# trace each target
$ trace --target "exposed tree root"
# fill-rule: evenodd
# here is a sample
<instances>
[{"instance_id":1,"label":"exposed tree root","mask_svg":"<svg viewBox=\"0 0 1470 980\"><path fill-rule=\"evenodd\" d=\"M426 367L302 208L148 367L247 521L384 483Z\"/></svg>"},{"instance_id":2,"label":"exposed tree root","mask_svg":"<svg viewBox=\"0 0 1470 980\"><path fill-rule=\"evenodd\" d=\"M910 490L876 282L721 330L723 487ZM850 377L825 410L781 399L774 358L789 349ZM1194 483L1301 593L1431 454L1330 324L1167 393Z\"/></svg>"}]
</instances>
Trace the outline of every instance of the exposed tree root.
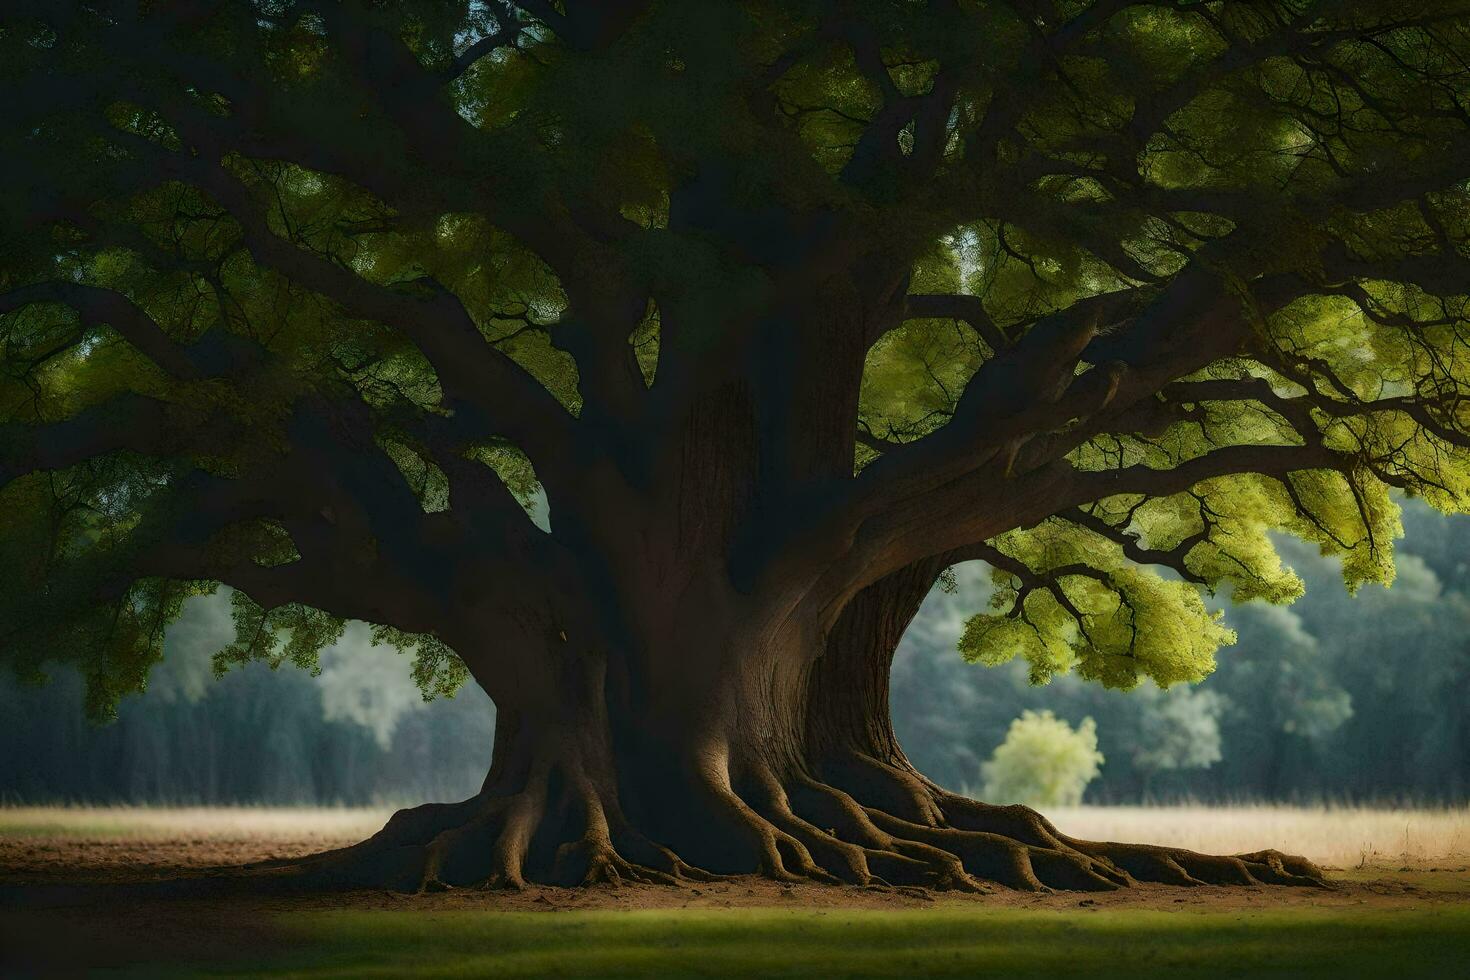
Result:
<instances>
[{"instance_id":1,"label":"exposed tree root","mask_svg":"<svg viewBox=\"0 0 1470 980\"><path fill-rule=\"evenodd\" d=\"M670 849L652 841L621 819L614 835L614 843L618 851L644 867L660 873L675 882L710 882L722 880L727 876L712 873L686 863Z\"/></svg>"},{"instance_id":2,"label":"exposed tree root","mask_svg":"<svg viewBox=\"0 0 1470 980\"><path fill-rule=\"evenodd\" d=\"M1085 841L1065 836L1038 812L1023 806L996 806L973 800L933 787L935 798L951 825L977 832L993 833L1041 844L1051 849L1085 855L1133 880L1183 886L1268 884L1307 887L1328 887L1322 870L1306 859L1269 850L1231 856L1202 854L1185 849L1138 844Z\"/></svg>"},{"instance_id":3,"label":"exposed tree root","mask_svg":"<svg viewBox=\"0 0 1470 980\"><path fill-rule=\"evenodd\" d=\"M880 799L905 816L861 805L847 792L809 780L807 785L834 802L851 822L860 809L867 819L857 824L857 831L872 841L874 831L886 837L878 846L893 847L893 841L917 842L959 859L970 878L1018 889L1109 890L1144 882L1184 886L1260 884L1327 887L1321 870L1307 860L1271 850L1232 856L1205 855L1179 848L1079 840L1063 834L1044 817L1026 806L995 806L944 791L900 760L890 761L852 752L834 769L848 786L860 785L859 797Z\"/></svg>"},{"instance_id":4,"label":"exposed tree root","mask_svg":"<svg viewBox=\"0 0 1470 980\"><path fill-rule=\"evenodd\" d=\"M981 893L994 889L1106 891L1148 882L1172 885L1260 885L1325 886L1321 871L1305 860L1270 851L1231 856L1206 855L1175 848L1078 840L1064 835L1036 811L1020 806L993 806L946 792L911 771L870 758L848 773L863 772L862 782L900 815L803 771L783 780L770 770L745 779L742 793L712 777L690 791L705 804L696 834L718 843L731 873L753 873L784 882L809 881L870 887L913 887ZM727 877L695 866L632 825L611 795L575 771L532 781L518 792L502 795L486 793L458 804L425 806L398 812L376 836L349 848L257 869L300 887L370 887L422 892L457 887L521 889L529 882L569 886L705 882Z\"/></svg>"},{"instance_id":5,"label":"exposed tree root","mask_svg":"<svg viewBox=\"0 0 1470 980\"><path fill-rule=\"evenodd\" d=\"M432 804L398 812L377 835L359 844L295 861L257 867L261 872L278 874L284 882L302 887L382 887L403 891L434 891L460 887L521 890L530 882L561 885L673 884L716 880L716 876L684 863L676 854L635 830L615 808L610 814L598 790L587 780L578 778L555 790L545 778L517 793L500 796L485 793L455 805Z\"/></svg>"}]
</instances>

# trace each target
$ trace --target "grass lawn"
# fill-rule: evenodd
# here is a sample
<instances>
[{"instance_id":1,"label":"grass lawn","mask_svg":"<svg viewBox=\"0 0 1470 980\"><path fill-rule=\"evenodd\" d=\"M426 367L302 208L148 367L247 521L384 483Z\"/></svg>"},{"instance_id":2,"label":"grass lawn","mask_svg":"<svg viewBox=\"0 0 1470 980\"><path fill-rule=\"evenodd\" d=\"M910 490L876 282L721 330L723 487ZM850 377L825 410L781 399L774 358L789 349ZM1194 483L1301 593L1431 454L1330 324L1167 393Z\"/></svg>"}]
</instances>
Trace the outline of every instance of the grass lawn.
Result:
<instances>
[{"instance_id":1,"label":"grass lawn","mask_svg":"<svg viewBox=\"0 0 1470 980\"><path fill-rule=\"evenodd\" d=\"M715 976L860 977L960 976L1129 978L1152 977L1455 977L1470 963L1470 905L1390 911L1306 908L1253 911L1027 911L939 906L928 910L829 912L773 910L523 913L463 912L325 911L280 918L266 950L190 967L180 972L217 971L233 976L360 977L711 977ZM166 975L155 962L132 975Z\"/></svg>"}]
</instances>

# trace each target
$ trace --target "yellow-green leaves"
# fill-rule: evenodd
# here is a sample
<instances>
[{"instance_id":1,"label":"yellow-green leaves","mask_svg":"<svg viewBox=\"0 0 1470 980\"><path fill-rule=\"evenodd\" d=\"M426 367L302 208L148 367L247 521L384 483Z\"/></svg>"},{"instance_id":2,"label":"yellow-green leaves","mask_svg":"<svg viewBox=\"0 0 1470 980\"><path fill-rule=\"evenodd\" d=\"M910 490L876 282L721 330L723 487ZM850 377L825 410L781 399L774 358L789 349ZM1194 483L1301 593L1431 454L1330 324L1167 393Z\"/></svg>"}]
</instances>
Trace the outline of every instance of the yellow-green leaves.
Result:
<instances>
[{"instance_id":1,"label":"yellow-green leaves","mask_svg":"<svg viewBox=\"0 0 1470 980\"><path fill-rule=\"evenodd\" d=\"M1275 603L1291 602L1302 594L1302 582L1290 568L1284 567L1269 534L1284 529L1295 515L1284 487L1273 479L1247 474L1206 481L1187 493L1141 502L1103 501L1097 509L1117 520L1130 511L1150 547L1168 551L1187 545L1186 569L1215 588L1226 587L1237 601L1260 599Z\"/></svg>"},{"instance_id":2,"label":"yellow-green leaves","mask_svg":"<svg viewBox=\"0 0 1470 980\"><path fill-rule=\"evenodd\" d=\"M959 645L967 659L993 665L1021 655L1030 663L1032 680L1041 683L1069 669L1111 687L1131 687L1146 677L1162 685L1200 680L1213 669L1215 650L1235 639L1203 602L1205 590L1225 589L1235 601L1291 602L1302 594L1301 579L1281 562L1271 535L1283 533L1314 542L1324 555L1340 556L1346 585L1351 591L1366 583L1391 584L1394 575L1392 541L1402 534L1398 507L1382 483L1364 475L1312 469L1279 479L1245 473L1204 481L1187 492L1157 498L1115 497L1096 502L1074 520L1060 517L996 538L991 561L999 588L991 601L998 611L973 617Z\"/></svg>"},{"instance_id":3,"label":"yellow-green leaves","mask_svg":"<svg viewBox=\"0 0 1470 980\"><path fill-rule=\"evenodd\" d=\"M426 702L438 697L452 697L469 679L469 672L462 659L443 641L432 635L408 633L388 626L376 625L372 628L373 643L392 646L401 653L413 654L411 674Z\"/></svg>"},{"instance_id":4,"label":"yellow-green leaves","mask_svg":"<svg viewBox=\"0 0 1470 980\"><path fill-rule=\"evenodd\" d=\"M1036 712L1028 710L1010 724L1005 740L981 767L985 798L1000 803L1021 803L1033 806L1074 806L1079 804L1088 783L1097 776L1104 757L1097 749L1096 725L1091 717L1084 718L1075 730L1064 720L1055 717L1051 711Z\"/></svg>"},{"instance_id":5,"label":"yellow-green leaves","mask_svg":"<svg viewBox=\"0 0 1470 980\"><path fill-rule=\"evenodd\" d=\"M314 674L320 671L318 658L321 651L341 637L346 623L328 613L298 604L289 604L266 610L243 592L235 591L230 596L236 635L234 642L214 655L214 669L218 676L233 666L256 660L264 661L274 670L287 661Z\"/></svg>"},{"instance_id":6,"label":"yellow-green leaves","mask_svg":"<svg viewBox=\"0 0 1470 980\"><path fill-rule=\"evenodd\" d=\"M1099 535L1056 518L1030 530L1008 534L994 542L997 591L991 601L997 612L975 615L967 625L959 647L967 659L993 665L1020 655L1028 661L1033 682L1044 683L1057 673L1071 670L1111 687L1131 688L1146 677L1165 687L1179 681L1199 681L1213 669L1215 651L1235 638L1205 607L1198 589L1190 583L1166 578L1125 558L1119 545Z\"/></svg>"},{"instance_id":7,"label":"yellow-green leaves","mask_svg":"<svg viewBox=\"0 0 1470 980\"><path fill-rule=\"evenodd\" d=\"M1017 611L1017 589L1002 575L998 575L1002 588L996 593L995 604L1008 608L1006 613L979 614L969 619L959 644L960 651L967 660L990 666L1002 664L1020 655L1028 662L1032 683L1044 684L1057 674L1070 670L1076 662L1074 647L1075 628L1055 599L1045 595L1028 596Z\"/></svg>"}]
</instances>

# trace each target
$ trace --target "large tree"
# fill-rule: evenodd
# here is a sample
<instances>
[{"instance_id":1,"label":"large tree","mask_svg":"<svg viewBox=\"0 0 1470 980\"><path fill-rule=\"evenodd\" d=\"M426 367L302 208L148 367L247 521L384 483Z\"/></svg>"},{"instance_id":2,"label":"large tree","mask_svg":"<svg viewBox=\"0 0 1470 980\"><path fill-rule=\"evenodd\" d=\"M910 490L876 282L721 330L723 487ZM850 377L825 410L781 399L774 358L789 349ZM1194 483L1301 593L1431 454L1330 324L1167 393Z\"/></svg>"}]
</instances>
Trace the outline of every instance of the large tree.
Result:
<instances>
[{"instance_id":1,"label":"large tree","mask_svg":"<svg viewBox=\"0 0 1470 980\"><path fill-rule=\"evenodd\" d=\"M4 178L0 281L0 645L22 674L70 661L86 675L94 714L141 685L185 596L231 587L240 636L218 660L311 659L353 617L409 651L426 690L450 690L469 674L499 706L494 762L477 797L401 812L372 840L306 864L309 879L401 885L681 878L728 871L973 888L1311 880L1311 866L1270 852L1230 858L1070 839L1028 809L985 805L943 792L908 765L888 726L887 675L893 648L924 595L953 562L980 557L996 569L999 606L971 621L963 649L979 660L1025 655L1039 680L1069 668L1108 685L1198 680L1229 633L1204 611L1202 590L1288 601L1301 587L1272 551L1270 532L1293 533L1343 556L1349 584L1392 576L1393 487L1451 511L1470 507L1464 294L1470 290L1470 14L1459 0L1003 0L716 2L255 0L9 3L0 39ZM550 509L545 529L527 515L538 488Z\"/></svg>"}]
</instances>

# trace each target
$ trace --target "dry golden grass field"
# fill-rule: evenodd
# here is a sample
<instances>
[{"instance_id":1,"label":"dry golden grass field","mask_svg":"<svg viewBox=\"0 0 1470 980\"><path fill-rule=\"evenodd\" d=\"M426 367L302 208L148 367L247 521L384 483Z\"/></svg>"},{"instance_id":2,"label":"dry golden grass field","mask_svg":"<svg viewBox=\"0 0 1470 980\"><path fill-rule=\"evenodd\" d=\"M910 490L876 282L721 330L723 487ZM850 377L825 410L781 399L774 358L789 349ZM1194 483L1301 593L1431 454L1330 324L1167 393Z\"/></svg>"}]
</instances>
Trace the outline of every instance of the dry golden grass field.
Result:
<instances>
[{"instance_id":1,"label":"dry golden grass field","mask_svg":"<svg viewBox=\"0 0 1470 980\"><path fill-rule=\"evenodd\" d=\"M1369 866L1396 866L1470 862L1470 808L1297 807L1276 805L1247 805L1228 807L1098 807L1058 808L1047 813L1060 828L1071 835L1091 839L1144 841L1216 853L1239 853L1268 848L1300 854L1323 866L1342 869Z\"/></svg>"},{"instance_id":2,"label":"dry golden grass field","mask_svg":"<svg viewBox=\"0 0 1470 980\"><path fill-rule=\"evenodd\" d=\"M1104 807L1057 808L1046 813L1065 833L1089 839L1143 841L1216 853L1237 853L1270 848L1300 854L1321 865L1337 869L1419 867L1470 862L1470 808L1302 807L1275 805L1234 806ZM174 853L185 864L257 860L264 855L283 856L352 843L376 831L393 811L385 808L195 807L0 807L0 875L15 872L17 857L46 847L103 860L110 851L129 844Z\"/></svg>"}]
</instances>

